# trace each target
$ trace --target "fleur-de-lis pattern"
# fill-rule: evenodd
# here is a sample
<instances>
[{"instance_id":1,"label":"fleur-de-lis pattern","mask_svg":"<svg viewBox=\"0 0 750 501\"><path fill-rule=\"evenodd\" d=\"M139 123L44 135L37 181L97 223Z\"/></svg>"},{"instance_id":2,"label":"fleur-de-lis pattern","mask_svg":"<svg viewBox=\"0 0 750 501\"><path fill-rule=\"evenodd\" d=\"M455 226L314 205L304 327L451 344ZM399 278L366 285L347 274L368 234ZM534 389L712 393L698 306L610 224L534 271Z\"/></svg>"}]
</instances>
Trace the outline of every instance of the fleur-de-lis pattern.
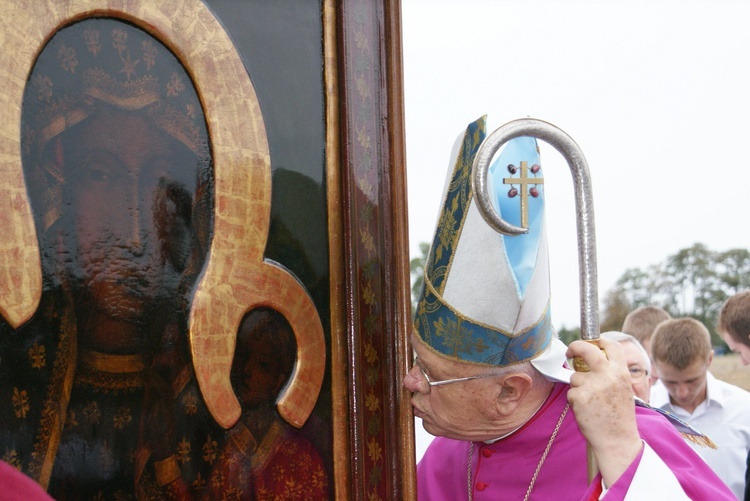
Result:
<instances>
[{"instance_id":1,"label":"fleur-de-lis pattern","mask_svg":"<svg viewBox=\"0 0 750 501\"><path fill-rule=\"evenodd\" d=\"M20 471L22 468L21 462L15 449L9 450L3 455L2 460L6 463L12 466Z\"/></svg>"},{"instance_id":2,"label":"fleur-de-lis pattern","mask_svg":"<svg viewBox=\"0 0 750 501\"><path fill-rule=\"evenodd\" d=\"M203 460L211 464L215 461L216 457L217 457L218 445L217 441L212 439L209 434L206 441L202 446L203 456L202 455Z\"/></svg>"},{"instance_id":3,"label":"fleur-de-lis pattern","mask_svg":"<svg viewBox=\"0 0 750 501\"><path fill-rule=\"evenodd\" d=\"M92 55L97 56L101 50L101 46L99 34L99 31L95 30L85 30L83 34L85 40L86 48Z\"/></svg>"},{"instance_id":4,"label":"fleur-de-lis pattern","mask_svg":"<svg viewBox=\"0 0 750 501\"><path fill-rule=\"evenodd\" d=\"M35 369L40 369L45 367L46 361L45 346L39 344L35 341L33 346L29 350L28 354L31 362L31 367Z\"/></svg>"},{"instance_id":5,"label":"fleur-de-lis pattern","mask_svg":"<svg viewBox=\"0 0 750 501\"><path fill-rule=\"evenodd\" d=\"M74 48L63 45L58 51L58 56L62 69L71 73L75 73L75 70L78 65L78 62L76 52Z\"/></svg>"},{"instance_id":6,"label":"fleur-de-lis pattern","mask_svg":"<svg viewBox=\"0 0 750 501\"><path fill-rule=\"evenodd\" d=\"M388 286L383 279L388 265L386 256L390 256L388 226L383 221L391 216L386 208L391 187L390 180L385 173L389 170L387 153L390 143L381 130L383 116L381 87L380 62L384 48L379 41L376 25L375 3L361 0L351 3L346 21L353 44L347 44L345 58L352 61L350 73L346 76L356 105L349 117L348 143L350 150L349 166L352 172L353 242L356 247L352 257L356 274L355 280L357 309L358 360L362 400L357 404L364 412L360 438L362 463L364 494L367 499L376 501L390 498L391 473L386 458L394 458L400 452L388 440L389 426L384 415L389 408L390 397L387 389L393 372L385 363L389 355L391 334L384 305L388 303Z\"/></svg>"},{"instance_id":7,"label":"fleur-de-lis pattern","mask_svg":"<svg viewBox=\"0 0 750 501\"><path fill-rule=\"evenodd\" d=\"M190 442L184 437L178 444L176 453L177 459L181 463L185 463L191 461L191 450L192 448Z\"/></svg>"},{"instance_id":8,"label":"fleur-de-lis pattern","mask_svg":"<svg viewBox=\"0 0 750 501\"><path fill-rule=\"evenodd\" d=\"M25 418L30 409L29 400L28 394L26 390L20 390L14 386L12 400L13 409L15 414L17 418Z\"/></svg>"},{"instance_id":9,"label":"fleur-de-lis pattern","mask_svg":"<svg viewBox=\"0 0 750 501\"><path fill-rule=\"evenodd\" d=\"M179 96L181 92L186 88L180 77L177 73L173 73L167 85L167 95L171 97L175 97Z\"/></svg>"},{"instance_id":10,"label":"fleur-de-lis pattern","mask_svg":"<svg viewBox=\"0 0 750 501\"><path fill-rule=\"evenodd\" d=\"M192 391L188 391L182 398L182 402L184 410L186 415L196 415L198 408L198 399Z\"/></svg>"},{"instance_id":11,"label":"fleur-de-lis pattern","mask_svg":"<svg viewBox=\"0 0 750 501\"><path fill-rule=\"evenodd\" d=\"M202 476L200 472L196 475L196 479L192 482L191 486L198 492L200 492L204 490L206 486L206 482L204 478Z\"/></svg>"},{"instance_id":12,"label":"fleur-de-lis pattern","mask_svg":"<svg viewBox=\"0 0 750 501\"><path fill-rule=\"evenodd\" d=\"M121 430L127 426L133 419L130 409L127 407L120 407L117 412L113 418L114 425L115 429Z\"/></svg>"},{"instance_id":13,"label":"fleur-de-lis pattern","mask_svg":"<svg viewBox=\"0 0 750 501\"><path fill-rule=\"evenodd\" d=\"M93 424L97 424L100 422L101 414L98 405L96 401L90 401L84 409L84 417L88 423Z\"/></svg>"}]
</instances>

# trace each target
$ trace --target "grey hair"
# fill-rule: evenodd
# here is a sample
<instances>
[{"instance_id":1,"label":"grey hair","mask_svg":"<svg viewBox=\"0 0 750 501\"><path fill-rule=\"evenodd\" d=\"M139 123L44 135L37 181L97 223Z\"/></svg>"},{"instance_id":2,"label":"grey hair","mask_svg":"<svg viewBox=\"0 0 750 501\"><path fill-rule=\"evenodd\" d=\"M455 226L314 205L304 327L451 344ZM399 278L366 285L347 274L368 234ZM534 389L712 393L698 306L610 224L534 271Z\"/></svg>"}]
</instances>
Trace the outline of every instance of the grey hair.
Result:
<instances>
[{"instance_id":1,"label":"grey hair","mask_svg":"<svg viewBox=\"0 0 750 501\"><path fill-rule=\"evenodd\" d=\"M618 331L608 331L600 334L600 337L610 340L620 342L620 343L629 342L635 345L638 350L641 354L646 369L649 374L651 374L651 360L649 355L643 346L634 336Z\"/></svg>"}]
</instances>

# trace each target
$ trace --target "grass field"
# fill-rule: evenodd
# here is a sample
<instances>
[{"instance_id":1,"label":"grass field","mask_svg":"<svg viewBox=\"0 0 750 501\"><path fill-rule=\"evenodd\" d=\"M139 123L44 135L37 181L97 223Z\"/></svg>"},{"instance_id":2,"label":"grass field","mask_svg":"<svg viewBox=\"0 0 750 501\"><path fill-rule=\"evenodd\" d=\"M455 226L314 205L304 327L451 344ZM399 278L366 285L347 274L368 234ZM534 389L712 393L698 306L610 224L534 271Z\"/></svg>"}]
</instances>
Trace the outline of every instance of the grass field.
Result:
<instances>
[{"instance_id":1,"label":"grass field","mask_svg":"<svg viewBox=\"0 0 750 501\"><path fill-rule=\"evenodd\" d=\"M726 355L714 356L713 361L709 369L715 377L740 387L746 390L750 391L750 365L743 366L740 359L739 354L730 353Z\"/></svg>"}]
</instances>

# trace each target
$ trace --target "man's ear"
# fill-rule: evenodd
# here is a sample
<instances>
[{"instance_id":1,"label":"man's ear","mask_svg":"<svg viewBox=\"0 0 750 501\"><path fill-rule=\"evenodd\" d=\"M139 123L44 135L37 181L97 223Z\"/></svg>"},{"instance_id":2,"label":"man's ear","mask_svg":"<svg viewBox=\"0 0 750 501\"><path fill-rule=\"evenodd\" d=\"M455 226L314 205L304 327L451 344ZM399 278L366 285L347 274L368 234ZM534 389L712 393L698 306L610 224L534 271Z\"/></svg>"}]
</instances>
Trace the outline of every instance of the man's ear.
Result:
<instances>
[{"instance_id":1,"label":"man's ear","mask_svg":"<svg viewBox=\"0 0 750 501\"><path fill-rule=\"evenodd\" d=\"M531 389L532 385L532 378L528 374L522 373L513 373L502 378L498 386L498 393L496 397L496 403L499 412L505 415L509 415L513 413Z\"/></svg>"}]
</instances>

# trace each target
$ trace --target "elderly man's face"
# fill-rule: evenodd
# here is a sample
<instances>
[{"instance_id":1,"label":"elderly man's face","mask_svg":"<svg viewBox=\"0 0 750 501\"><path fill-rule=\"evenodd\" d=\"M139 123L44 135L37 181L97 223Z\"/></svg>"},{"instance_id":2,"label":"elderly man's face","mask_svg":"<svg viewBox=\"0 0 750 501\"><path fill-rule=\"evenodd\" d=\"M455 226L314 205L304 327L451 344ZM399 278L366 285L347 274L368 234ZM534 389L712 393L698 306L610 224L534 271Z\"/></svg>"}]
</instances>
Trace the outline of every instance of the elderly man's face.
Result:
<instances>
[{"instance_id":1,"label":"elderly man's face","mask_svg":"<svg viewBox=\"0 0 750 501\"><path fill-rule=\"evenodd\" d=\"M81 124L76 134L68 140L65 153L65 181L69 191L72 214L72 235L77 243L76 255L75 279L95 309L112 317L127 321L139 318L148 306L157 300L161 294L174 294L179 270L184 264L190 249L192 197L195 190L196 163L178 143L164 134L141 115L113 109L99 112Z\"/></svg>"},{"instance_id":2,"label":"elderly man's face","mask_svg":"<svg viewBox=\"0 0 750 501\"><path fill-rule=\"evenodd\" d=\"M626 358L626 362L628 366L631 376L631 382L633 393L645 402L649 402L651 382L649 376L646 372L646 360L644 360L643 355L636 345L631 342L627 341L620 343Z\"/></svg>"},{"instance_id":3,"label":"elderly man's face","mask_svg":"<svg viewBox=\"0 0 750 501\"><path fill-rule=\"evenodd\" d=\"M496 417L492 414L497 388L497 378L488 378L459 382L442 386L429 386L419 367L415 364L404 378L404 386L413 393L411 401L415 416L422 419L425 430L434 435L463 440L486 440L498 437L498 429L491 424ZM442 358L432 352L416 337L412 335L412 344L421 365L432 380L438 380L474 376L482 372L475 367Z\"/></svg>"}]
</instances>

